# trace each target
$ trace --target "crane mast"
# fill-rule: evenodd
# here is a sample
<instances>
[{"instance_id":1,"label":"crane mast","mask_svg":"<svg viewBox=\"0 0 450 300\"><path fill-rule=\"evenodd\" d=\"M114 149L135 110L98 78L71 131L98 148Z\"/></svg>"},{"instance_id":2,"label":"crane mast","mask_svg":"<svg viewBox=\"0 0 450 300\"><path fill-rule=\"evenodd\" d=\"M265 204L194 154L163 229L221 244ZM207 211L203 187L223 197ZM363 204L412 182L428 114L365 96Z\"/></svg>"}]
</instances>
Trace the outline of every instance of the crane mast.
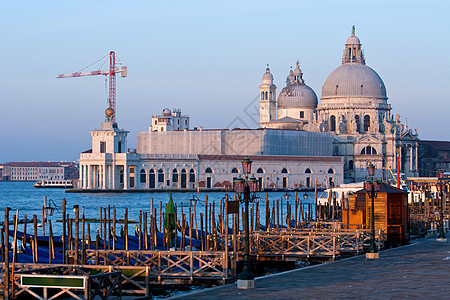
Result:
<instances>
[{"instance_id":1,"label":"crane mast","mask_svg":"<svg viewBox=\"0 0 450 300\"><path fill-rule=\"evenodd\" d=\"M116 121L116 74L120 74L122 78L127 76L127 66L122 66L120 70L116 66L116 56L114 51L110 51L110 53L106 56L109 56L109 70L99 70L84 72L77 72L73 73L61 74L57 75L57 79L64 78L68 78L88 76L99 75L109 76L109 87L108 108L105 112L107 120L114 122Z\"/></svg>"}]
</instances>

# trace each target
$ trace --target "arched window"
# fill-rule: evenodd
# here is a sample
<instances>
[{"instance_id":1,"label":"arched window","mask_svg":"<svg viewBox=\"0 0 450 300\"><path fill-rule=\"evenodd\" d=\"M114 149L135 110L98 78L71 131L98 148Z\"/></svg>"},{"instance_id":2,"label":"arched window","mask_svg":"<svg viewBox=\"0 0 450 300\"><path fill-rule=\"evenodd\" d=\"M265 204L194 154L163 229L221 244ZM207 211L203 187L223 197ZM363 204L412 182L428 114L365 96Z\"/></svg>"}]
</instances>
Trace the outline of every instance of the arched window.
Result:
<instances>
[{"instance_id":1,"label":"arched window","mask_svg":"<svg viewBox=\"0 0 450 300\"><path fill-rule=\"evenodd\" d=\"M158 172L158 182L160 183L164 182L164 171L161 169L159 169Z\"/></svg>"},{"instance_id":2,"label":"arched window","mask_svg":"<svg viewBox=\"0 0 450 300\"><path fill-rule=\"evenodd\" d=\"M349 160L348 165L349 170L353 170L354 166L353 160Z\"/></svg>"},{"instance_id":3,"label":"arched window","mask_svg":"<svg viewBox=\"0 0 450 300\"><path fill-rule=\"evenodd\" d=\"M140 174L140 182L142 183L146 183L146 171L143 169L141 169Z\"/></svg>"},{"instance_id":4,"label":"arched window","mask_svg":"<svg viewBox=\"0 0 450 300\"><path fill-rule=\"evenodd\" d=\"M186 188L186 185L187 173L185 169L182 169L181 172L181 188Z\"/></svg>"},{"instance_id":5,"label":"arched window","mask_svg":"<svg viewBox=\"0 0 450 300\"><path fill-rule=\"evenodd\" d=\"M195 182L195 171L192 169L190 169L189 174L189 182Z\"/></svg>"},{"instance_id":6,"label":"arched window","mask_svg":"<svg viewBox=\"0 0 450 300\"><path fill-rule=\"evenodd\" d=\"M330 174L334 174L334 170L331 168L330 168L327 173Z\"/></svg>"},{"instance_id":7,"label":"arched window","mask_svg":"<svg viewBox=\"0 0 450 300\"><path fill-rule=\"evenodd\" d=\"M264 97L264 92L261 92L261 100L265 100Z\"/></svg>"},{"instance_id":8,"label":"arched window","mask_svg":"<svg viewBox=\"0 0 450 300\"><path fill-rule=\"evenodd\" d=\"M205 173L212 173L212 169L208 167L207 169L206 167Z\"/></svg>"},{"instance_id":9,"label":"arched window","mask_svg":"<svg viewBox=\"0 0 450 300\"><path fill-rule=\"evenodd\" d=\"M237 169L238 168L233 168L231 172L232 173L239 173Z\"/></svg>"},{"instance_id":10,"label":"arched window","mask_svg":"<svg viewBox=\"0 0 450 300\"><path fill-rule=\"evenodd\" d=\"M178 182L178 171L177 169L173 169L172 174L172 182L174 182L174 183Z\"/></svg>"},{"instance_id":11,"label":"arched window","mask_svg":"<svg viewBox=\"0 0 450 300\"><path fill-rule=\"evenodd\" d=\"M364 131L368 131L370 127L370 117L371 116L367 115L365 116L364 117Z\"/></svg>"},{"instance_id":12,"label":"arched window","mask_svg":"<svg viewBox=\"0 0 450 300\"><path fill-rule=\"evenodd\" d=\"M368 146L364 147L361 151L361 154L364 155L376 155L377 153L376 149L370 146Z\"/></svg>"},{"instance_id":13,"label":"arched window","mask_svg":"<svg viewBox=\"0 0 450 300\"><path fill-rule=\"evenodd\" d=\"M265 95L265 99L268 100L269 99L268 96L268 92L266 90Z\"/></svg>"},{"instance_id":14,"label":"arched window","mask_svg":"<svg viewBox=\"0 0 450 300\"><path fill-rule=\"evenodd\" d=\"M283 168L281 172L282 173L288 173L287 169L285 168Z\"/></svg>"},{"instance_id":15,"label":"arched window","mask_svg":"<svg viewBox=\"0 0 450 300\"><path fill-rule=\"evenodd\" d=\"M360 119L359 115L355 115L356 129L357 133L358 132L360 131Z\"/></svg>"},{"instance_id":16,"label":"arched window","mask_svg":"<svg viewBox=\"0 0 450 300\"><path fill-rule=\"evenodd\" d=\"M264 173L264 170L262 168L258 168L257 173Z\"/></svg>"},{"instance_id":17,"label":"arched window","mask_svg":"<svg viewBox=\"0 0 450 300\"><path fill-rule=\"evenodd\" d=\"M155 188L155 172L152 168L149 172L149 188Z\"/></svg>"},{"instance_id":18,"label":"arched window","mask_svg":"<svg viewBox=\"0 0 450 300\"><path fill-rule=\"evenodd\" d=\"M312 173L310 168L308 168L305 170L305 174L311 174Z\"/></svg>"},{"instance_id":19,"label":"arched window","mask_svg":"<svg viewBox=\"0 0 450 300\"><path fill-rule=\"evenodd\" d=\"M336 131L336 118L333 114L330 118L330 131Z\"/></svg>"}]
</instances>

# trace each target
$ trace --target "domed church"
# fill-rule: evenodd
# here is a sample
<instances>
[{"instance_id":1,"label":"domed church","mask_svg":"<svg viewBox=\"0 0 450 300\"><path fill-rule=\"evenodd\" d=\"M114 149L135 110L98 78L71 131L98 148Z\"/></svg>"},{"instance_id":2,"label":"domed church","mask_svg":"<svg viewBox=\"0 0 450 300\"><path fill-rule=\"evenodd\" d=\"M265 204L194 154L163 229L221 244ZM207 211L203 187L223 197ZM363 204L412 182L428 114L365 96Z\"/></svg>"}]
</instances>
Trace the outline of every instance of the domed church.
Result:
<instances>
[{"instance_id":1,"label":"domed church","mask_svg":"<svg viewBox=\"0 0 450 300\"><path fill-rule=\"evenodd\" d=\"M347 39L342 59L342 64L329 75L322 88L321 100L318 104L316 93L303 81L303 74L297 61L296 68L289 73L284 87L276 100L276 86L273 82L273 77L268 66L263 77L263 82L260 86L260 126L264 128L281 129L293 129L314 132L329 132L333 134L333 155L344 157L344 182L357 182L365 180L367 176L366 166L371 162L376 166L376 177L385 181L395 181L394 177L397 167L397 157L400 164L400 172L409 177L418 176L418 137L417 130L413 131L408 128L406 119L402 124L398 113L395 117L391 114L391 106L388 102L385 84L379 75L371 68L367 66L359 38L355 34L355 28L353 27L351 36Z\"/></svg>"}]
</instances>

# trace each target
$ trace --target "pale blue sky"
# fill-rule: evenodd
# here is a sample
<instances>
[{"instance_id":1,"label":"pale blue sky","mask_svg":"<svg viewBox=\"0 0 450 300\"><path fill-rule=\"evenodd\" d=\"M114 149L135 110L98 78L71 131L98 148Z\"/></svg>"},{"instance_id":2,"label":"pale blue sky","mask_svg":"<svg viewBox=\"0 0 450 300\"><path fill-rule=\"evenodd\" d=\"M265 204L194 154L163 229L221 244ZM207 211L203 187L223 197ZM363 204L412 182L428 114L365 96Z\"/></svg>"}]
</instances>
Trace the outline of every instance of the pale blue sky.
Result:
<instances>
[{"instance_id":1,"label":"pale blue sky","mask_svg":"<svg viewBox=\"0 0 450 300\"><path fill-rule=\"evenodd\" d=\"M256 126L246 115L246 109L251 111L267 63L269 63L280 93L290 67L299 59L305 80L320 98L322 85L329 74L340 65L345 42L354 23L365 52L366 63L378 73L385 83L393 113L400 113L403 121L407 116L409 128L417 128L421 139L450 140L449 120L450 42L450 5L448 1L277 1L27 1L2 3L1 26L0 118L0 162L35 160L77 160L80 152L91 148L89 131L99 127L104 118L106 99L104 76L64 79L56 79L57 74L78 71L113 50L128 69L128 77L117 79L117 115L119 126L130 131L129 146L135 148L137 131L147 131L151 115L161 112L164 107L180 109L191 117L191 127L221 128L236 124L235 119L240 118L250 127Z\"/></svg>"}]
</instances>

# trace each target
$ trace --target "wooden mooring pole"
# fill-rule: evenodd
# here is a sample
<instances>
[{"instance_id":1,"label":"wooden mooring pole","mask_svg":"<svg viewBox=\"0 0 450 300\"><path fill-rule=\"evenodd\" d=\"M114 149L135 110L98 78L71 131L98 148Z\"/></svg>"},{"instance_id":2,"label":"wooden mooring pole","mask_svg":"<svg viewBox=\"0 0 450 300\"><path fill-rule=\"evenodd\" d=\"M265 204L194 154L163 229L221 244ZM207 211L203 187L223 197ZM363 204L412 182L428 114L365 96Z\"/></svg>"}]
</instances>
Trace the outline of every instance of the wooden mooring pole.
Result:
<instances>
[{"instance_id":1,"label":"wooden mooring pole","mask_svg":"<svg viewBox=\"0 0 450 300\"><path fill-rule=\"evenodd\" d=\"M5 236L4 243L4 277L3 281L4 285L4 294L5 300L9 300L10 299L9 294L9 286L10 282L9 269L9 220L9 211L12 209L8 207L5 207L4 216L5 216L4 225L3 227Z\"/></svg>"}]
</instances>

